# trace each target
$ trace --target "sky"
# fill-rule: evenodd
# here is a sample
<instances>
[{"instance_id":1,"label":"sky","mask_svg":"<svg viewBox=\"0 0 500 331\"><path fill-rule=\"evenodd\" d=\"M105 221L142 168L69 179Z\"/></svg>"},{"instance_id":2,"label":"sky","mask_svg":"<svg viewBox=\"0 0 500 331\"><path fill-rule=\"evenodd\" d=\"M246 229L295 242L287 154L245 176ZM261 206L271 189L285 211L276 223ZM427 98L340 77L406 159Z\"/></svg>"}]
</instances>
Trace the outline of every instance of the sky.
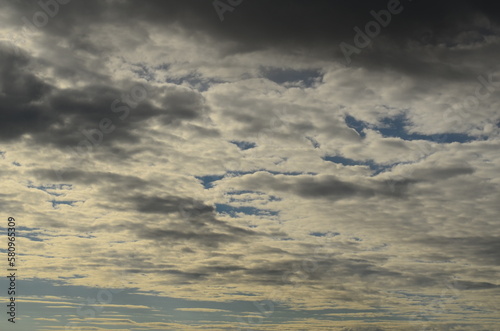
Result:
<instances>
[{"instance_id":1,"label":"sky","mask_svg":"<svg viewBox=\"0 0 500 331\"><path fill-rule=\"evenodd\" d=\"M140 1L124 0L0 0L0 196L2 273L8 276L8 218L15 218L16 238L15 324L8 320L10 278L0 277L1 330L93 330L328 330L351 331L409 330L496 330L500 324L500 194L500 66L500 8L495 2L476 0L301 1L225 0Z\"/></svg>"}]
</instances>

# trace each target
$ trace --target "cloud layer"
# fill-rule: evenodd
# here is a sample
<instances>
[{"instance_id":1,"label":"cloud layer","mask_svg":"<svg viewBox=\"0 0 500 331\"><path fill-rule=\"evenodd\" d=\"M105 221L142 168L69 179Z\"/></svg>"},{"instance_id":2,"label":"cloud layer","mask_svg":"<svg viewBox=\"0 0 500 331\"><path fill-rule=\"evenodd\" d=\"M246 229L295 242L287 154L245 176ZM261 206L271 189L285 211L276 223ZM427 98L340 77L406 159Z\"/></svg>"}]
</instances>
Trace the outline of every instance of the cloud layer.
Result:
<instances>
[{"instance_id":1,"label":"cloud layer","mask_svg":"<svg viewBox=\"0 0 500 331\"><path fill-rule=\"evenodd\" d=\"M55 330L81 317L74 307L86 291L121 287L125 292L106 303L112 311L79 320L80 325L100 331L114 325L133 330L181 329L328 330L487 330L498 324L499 265L500 233L498 229L500 148L500 84L498 80L499 6L486 1L365 1L338 3L327 1L239 1L228 2L111 0L51 2L47 15L36 1L5 1L0 28L0 150L3 215L15 217L21 227L22 267L26 282L50 284L43 293L33 286L23 299L40 312L25 326ZM71 309L52 320L38 304L37 296ZM229 6L221 21L214 4L221 2ZM344 42L358 49L346 57ZM369 36L369 43L361 48L363 37L358 30ZM54 283L69 293L57 293ZM387 24L376 21L385 14Z\"/></svg>"}]
</instances>

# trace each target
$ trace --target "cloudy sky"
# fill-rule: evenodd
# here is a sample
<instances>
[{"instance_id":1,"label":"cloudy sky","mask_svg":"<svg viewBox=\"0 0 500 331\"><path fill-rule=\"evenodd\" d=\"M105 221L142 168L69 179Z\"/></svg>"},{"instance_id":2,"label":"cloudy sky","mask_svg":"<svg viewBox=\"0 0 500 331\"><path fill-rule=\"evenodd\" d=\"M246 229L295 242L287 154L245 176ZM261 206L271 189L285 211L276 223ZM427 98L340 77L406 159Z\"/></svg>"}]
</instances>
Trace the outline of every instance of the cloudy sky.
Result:
<instances>
[{"instance_id":1,"label":"cloudy sky","mask_svg":"<svg viewBox=\"0 0 500 331\"><path fill-rule=\"evenodd\" d=\"M2 330L367 330L494 330L500 324L500 230L499 226L500 114L500 10L493 1L454 1L398 0L378 1L221 0L143 1L119 0L0 0L0 157L3 273L7 273L7 218L17 219L17 313L15 325L6 320L8 278L1 277Z\"/></svg>"}]
</instances>

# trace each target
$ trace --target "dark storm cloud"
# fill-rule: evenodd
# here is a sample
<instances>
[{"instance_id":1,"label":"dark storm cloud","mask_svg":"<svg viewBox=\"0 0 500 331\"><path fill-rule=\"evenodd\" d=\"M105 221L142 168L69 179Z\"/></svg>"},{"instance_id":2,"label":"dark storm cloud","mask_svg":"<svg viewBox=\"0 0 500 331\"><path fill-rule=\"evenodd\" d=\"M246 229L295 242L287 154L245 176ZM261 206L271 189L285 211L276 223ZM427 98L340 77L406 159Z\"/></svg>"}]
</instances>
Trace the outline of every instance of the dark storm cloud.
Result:
<instances>
[{"instance_id":1,"label":"dark storm cloud","mask_svg":"<svg viewBox=\"0 0 500 331\"><path fill-rule=\"evenodd\" d=\"M105 57L111 46L92 41L86 28L96 23L132 24L142 22L159 27L178 26L194 38L211 37L222 45L232 45L230 49L220 49L227 54L269 49L296 53L306 49L311 57L344 61L344 56L338 47L341 42L353 43L355 25L363 28L366 23L374 19L369 11L386 9L389 1L365 1L347 2L315 1L294 1L246 1L231 12L226 13L226 19L221 23L211 2L191 1L149 1L145 2L125 1L74 1L59 7L57 15L38 30L50 36L60 38L69 44L70 55L78 51ZM28 55L9 52L4 49L0 52L2 93L1 102L0 140L15 139L29 133L35 142L55 145L60 148L79 144L85 138L81 132L98 128L101 120L109 117L116 127L112 134L106 135L103 144L109 144L115 141L138 142L140 138L138 131L147 119L156 118L165 126L200 117L204 106L201 96L185 90L164 93L148 91L163 104L160 110L145 99L139 106L141 111L131 110L128 120L120 120L120 112L113 113L110 108L114 101L127 91L111 85L111 79L100 76L101 85L93 83L78 90L59 90L31 73L29 66L31 60ZM405 47L410 40L420 43L418 32L426 35L426 44L451 46L456 43L485 42L481 36L493 33L487 27L479 26L473 15L463 15L467 13L477 13L489 18L491 27L499 20L494 5L484 1L400 1L405 10L395 16L370 47L364 48L360 54L354 54L357 65L380 65L406 71L413 75L419 75L426 71L434 76L439 72L441 77L461 79L478 73L468 73L466 68L440 66L439 61L429 65L429 59L419 59L419 49ZM18 13L9 18L11 24L23 26L22 16L31 19L34 13L41 10L36 1L12 1L7 4ZM59 65L57 60L40 59L40 63L53 67L60 77L77 77L85 70ZM267 120L240 114L236 120L248 123L247 131L258 132L267 126ZM278 68L269 68L261 74L279 73L279 81L294 79L295 75ZM144 36L137 43L148 43L148 30L142 24L138 29ZM303 122L293 129L306 130L315 128L311 123ZM476 31L477 38L468 39L460 35L464 31ZM468 51L460 51L457 56L464 57ZM217 135L216 131L199 133Z\"/></svg>"},{"instance_id":2,"label":"dark storm cloud","mask_svg":"<svg viewBox=\"0 0 500 331\"><path fill-rule=\"evenodd\" d=\"M27 56L22 55L18 56L9 52L4 48L0 50L0 84L1 88L0 99L0 140L8 140L16 138L27 132L39 133L46 129L46 125L52 118L50 112L41 108L34 103L40 101L46 94L51 92L52 87L45 83L30 72L27 66L29 63Z\"/></svg>"},{"instance_id":3,"label":"dark storm cloud","mask_svg":"<svg viewBox=\"0 0 500 331\"><path fill-rule=\"evenodd\" d=\"M220 21L211 1L164 1L156 0L143 2L131 1L89 1L74 1L59 8L59 15L42 28L51 34L69 39L73 48L93 53L101 52L109 46L92 44L88 39L84 27L96 22L113 22L120 25L144 22L159 26L180 26L189 34L197 38L204 34L220 41L232 41L231 46L221 51L226 54L248 52L265 49L277 49L295 53L307 50L310 57L333 58L345 63L344 55L338 46L342 42L352 44L356 33L353 29L357 26L364 32L366 23L375 20L370 11L387 10L389 2L398 2L402 12L393 15L389 24L374 38L371 46L363 49L360 54L355 54L356 65L385 66L418 74L439 72L449 77L457 76L457 70L433 64L419 49L425 46L445 45L449 47L459 44L486 43L485 37L493 33L493 25L479 22L476 14L482 15L495 25L499 20L498 4L488 1L457 0L433 1L428 0L327 1L284 0L274 1L245 1L231 11L224 13L224 22ZM20 3L11 0L10 6L16 7L17 12L30 18L33 13L40 9L34 0ZM13 24L22 24L20 18L10 18ZM417 49L407 46L412 41ZM143 31L145 41L148 35L147 31ZM473 50L461 52L472 54Z\"/></svg>"},{"instance_id":4,"label":"dark storm cloud","mask_svg":"<svg viewBox=\"0 0 500 331\"><path fill-rule=\"evenodd\" d=\"M215 12L206 9L213 9L210 3L194 1L150 1L146 4L127 3L122 6L126 10L137 10L154 20L173 21L193 30L201 28L213 35L240 41L242 45L251 45L255 48L268 47L276 43L293 46L315 46L329 42L335 43L353 38L353 29L355 25L362 26L373 18L369 11L387 9L389 0L367 1L327 1L281 0L272 2L264 1L248 1L240 5L232 12L226 13L224 21L221 25ZM480 12L494 20L498 20L498 5L485 1L402 1L397 1L403 9L400 17L394 16L390 24L383 33L394 39L408 40L423 28L433 31L432 36L427 36L427 42L438 41L441 32L460 31L460 27L473 27L474 20L465 18L463 14L474 12ZM460 19L462 19L460 26L456 26Z\"/></svg>"},{"instance_id":5,"label":"dark storm cloud","mask_svg":"<svg viewBox=\"0 0 500 331\"><path fill-rule=\"evenodd\" d=\"M0 140L11 140L29 134L33 142L39 144L50 144L60 148L70 148L75 149L84 142L93 146L110 144L115 141L137 143L141 138L140 129L148 119L156 119L165 125L178 125L181 121L196 119L202 115L204 106L202 97L196 92L181 88L146 88L141 84L137 84L125 90L106 85L88 85L78 90L70 89L58 89L43 81L31 72L32 59L27 55L5 52L0 52L0 81L2 92L0 96ZM146 98L155 98L162 108L158 108L152 105Z\"/></svg>"}]
</instances>

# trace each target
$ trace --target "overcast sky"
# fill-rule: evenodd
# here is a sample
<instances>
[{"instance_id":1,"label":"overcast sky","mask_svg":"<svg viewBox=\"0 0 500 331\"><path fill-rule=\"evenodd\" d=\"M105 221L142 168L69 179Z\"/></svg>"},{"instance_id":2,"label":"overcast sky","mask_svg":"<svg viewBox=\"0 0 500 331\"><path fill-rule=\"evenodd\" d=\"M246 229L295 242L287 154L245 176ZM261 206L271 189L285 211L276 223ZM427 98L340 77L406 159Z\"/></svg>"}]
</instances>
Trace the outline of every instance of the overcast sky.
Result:
<instances>
[{"instance_id":1,"label":"overcast sky","mask_svg":"<svg viewBox=\"0 0 500 331\"><path fill-rule=\"evenodd\" d=\"M143 1L121 0L1 0L0 17L0 157L2 233L6 232L8 216L17 219L18 284L16 324L9 323L4 308L0 322L2 330L382 330L494 330L500 323L500 229L499 225L500 115L500 11L495 1L457 1L393 0L383 1L215 0ZM8 278L0 278L2 307L7 303ZM6 257L7 237L2 235L0 252Z\"/></svg>"}]
</instances>

